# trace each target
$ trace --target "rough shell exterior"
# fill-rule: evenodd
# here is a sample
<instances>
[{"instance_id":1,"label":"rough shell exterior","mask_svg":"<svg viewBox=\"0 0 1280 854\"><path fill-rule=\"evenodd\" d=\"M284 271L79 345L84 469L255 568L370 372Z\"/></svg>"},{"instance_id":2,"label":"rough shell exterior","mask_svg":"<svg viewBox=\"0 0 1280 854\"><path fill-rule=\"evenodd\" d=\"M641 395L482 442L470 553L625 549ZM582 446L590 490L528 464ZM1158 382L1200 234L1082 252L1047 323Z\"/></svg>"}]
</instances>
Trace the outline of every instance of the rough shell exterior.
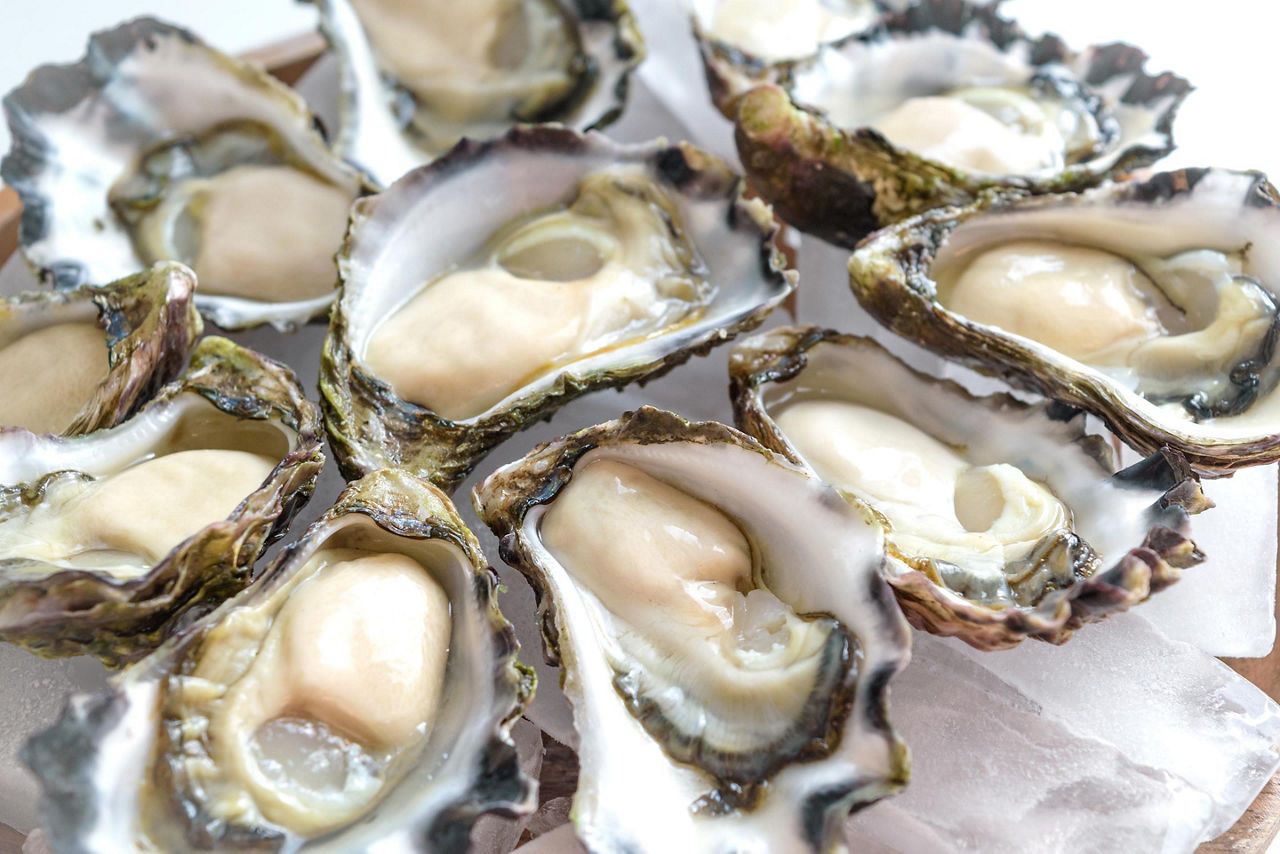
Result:
<instances>
[{"instance_id":1,"label":"rough shell exterior","mask_svg":"<svg viewBox=\"0 0 1280 854\"><path fill-rule=\"evenodd\" d=\"M917 383L936 389L935 396L957 396L972 406L989 410L989 419L1014 419L1026 427L1068 437L1084 456L1097 462L1097 476L1122 488L1132 486L1164 493L1159 507L1176 509L1149 529L1144 540L1091 576L1065 589L1050 592L1032 607L988 607L967 599L903 563L904 572L889 572L888 579L913 627L941 635L959 637L973 646L985 650L1008 648L1029 637L1053 643L1065 643L1077 628L1135 606L1181 578L1181 570L1199 564L1204 558L1191 540L1187 515L1212 507L1182 456L1167 448L1130 468L1112 475L1110 450L1099 436L1084 433L1084 417L1078 410L1051 403L1032 406L1005 394L975 397L956 384L905 368ZM895 359L872 340L811 327L787 327L757 336L736 346L730 357L731 393L738 427L800 466L805 464L767 410L761 393L768 385L797 379L806 368L809 352L818 345L864 350L879 358ZM853 505L866 506L862 500L842 492Z\"/></svg>"}]
</instances>

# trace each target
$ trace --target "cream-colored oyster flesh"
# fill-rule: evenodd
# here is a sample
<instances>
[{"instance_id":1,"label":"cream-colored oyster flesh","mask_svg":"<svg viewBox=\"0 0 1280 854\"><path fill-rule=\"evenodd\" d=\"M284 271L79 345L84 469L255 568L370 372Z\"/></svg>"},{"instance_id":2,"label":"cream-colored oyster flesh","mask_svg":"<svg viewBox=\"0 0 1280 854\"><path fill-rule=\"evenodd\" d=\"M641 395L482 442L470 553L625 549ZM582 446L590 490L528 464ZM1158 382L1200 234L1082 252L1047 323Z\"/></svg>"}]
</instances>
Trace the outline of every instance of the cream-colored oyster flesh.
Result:
<instances>
[{"instance_id":1,"label":"cream-colored oyster flesh","mask_svg":"<svg viewBox=\"0 0 1280 854\"><path fill-rule=\"evenodd\" d=\"M149 261L172 259L187 263L197 274L200 292L276 302L307 300L332 294L338 281L333 256L342 241L353 192L291 167L275 165L239 165L213 176L178 180L157 208L143 216L137 227L138 246Z\"/></svg>"},{"instance_id":2,"label":"cream-colored oyster flesh","mask_svg":"<svg viewBox=\"0 0 1280 854\"><path fill-rule=\"evenodd\" d=\"M570 362L659 333L697 319L711 296L703 265L687 238L673 204L639 166L596 172L582 179L569 206L520 218L497 232L473 260L425 284L371 334L363 358L370 371L388 382L397 395L455 421L478 416L534 378Z\"/></svg>"},{"instance_id":3,"label":"cream-colored oyster flesh","mask_svg":"<svg viewBox=\"0 0 1280 854\"><path fill-rule=\"evenodd\" d=\"M190 676L175 676L179 695L196 702L185 718L204 728L210 757L219 767L208 776L209 814L232 821L246 821L252 808L240 800L246 792L265 819L301 835L317 835L349 823L363 813L428 736L439 703L450 639L448 596L425 568L408 555L339 547L319 549L291 582L258 607L237 610L210 632ZM257 653L246 659L246 646Z\"/></svg>"},{"instance_id":4,"label":"cream-colored oyster flesh","mask_svg":"<svg viewBox=\"0 0 1280 854\"><path fill-rule=\"evenodd\" d=\"M723 778L737 779L742 762L735 754L755 748L766 751L796 738L796 730L816 725L818 738L830 723L826 714L807 719L806 708L831 677L832 646L844 641L831 619L801 619L758 579L752 547L743 532L722 511L626 463L604 459L581 465L542 519L540 532L547 551L601 604L602 618L613 624L620 650L610 654L619 679L630 684L641 719L661 737L674 728L687 742L684 759L702 763Z\"/></svg>"},{"instance_id":5,"label":"cream-colored oyster flesh","mask_svg":"<svg viewBox=\"0 0 1280 854\"><path fill-rule=\"evenodd\" d=\"M778 427L799 453L825 481L868 502L891 523L887 537L906 559L939 560L965 567L996 600L1017 601L1017 581L1028 560L1042 543L1072 529L1072 512L1047 488L1010 463L973 464L963 453L892 414L850 401L831 399L799 399L780 407L773 415ZM1005 578L1006 567L1013 577Z\"/></svg>"},{"instance_id":6,"label":"cream-colored oyster flesh","mask_svg":"<svg viewBox=\"0 0 1280 854\"><path fill-rule=\"evenodd\" d=\"M106 377L109 369L109 353L103 329L90 322L70 322L50 325L28 333L0 349L0 424L20 427L38 433L59 433L67 429Z\"/></svg>"},{"instance_id":7,"label":"cream-colored oyster flesh","mask_svg":"<svg viewBox=\"0 0 1280 854\"><path fill-rule=\"evenodd\" d=\"M573 23L554 0L474 0L461 4L447 0L353 0L353 5L383 71L412 95L415 108L411 125L428 148L442 152L464 135L475 136L485 128L491 133L518 120L533 121L543 111L570 96L577 82L577 36Z\"/></svg>"},{"instance_id":8,"label":"cream-colored oyster flesh","mask_svg":"<svg viewBox=\"0 0 1280 854\"><path fill-rule=\"evenodd\" d=\"M36 561L53 566L84 570L119 579L137 578L145 574L179 544L209 524L229 518L243 500L266 482L288 449L286 434L268 423L239 420L194 396L182 401L182 410L170 425L158 426L156 431L139 432L135 451L110 467L99 467L97 476L69 471L51 476L44 484L41 500L24 513L13 513L0 524L0 546L11 559ZM77 463L69 457L65 464L72 467Z\"/></svg>"},{"instance_id":9,"label":"cream-colored oyster flesh","mask_svg":"<svg viewBox=\"0 0 1280 854\"><path fill-rule=\"evenodd\" d=\"M1145 257L1103 247L1082 246L1059 241L1024 239L983 248L937 270L940 304L961 316L1042 343L1125 384L1169 414L1185 420L1212 421L1230 412L1245 395L1267 395L1275 385L1274 371L1259 378L1256 385L1241 387L1232 379L1238 367L1263 353L1276 322L1276 299L1246 272L1242 254L1206 249L1189 249L1162 257Z\"/></svg>"},{"instance_id":10,"label":"cream-colored oyster flesh","mask_svg":"<svg viewBox=\"0 0 1280 854\"><path fill-rule=\"evenodd\" d=\"M908 98L869 124L892 143L911 150L924 157L981 174L1018 175L1060 171L1066 164L1075 137L1082 133L1092 142L1097 138L1096 120L1079 105L1037 96L1030 91L1012 87L973 87L940 94Z\"/></svg>"},{"instance_id":11,"label":"cream-colored oyster flesh","mask_svg":"<svg viewBox=\"0 0 1280 854\"><path fill-rule=\"evenodd\" d=\"M0 525L0 546L9 557L37 560L70 568L90 569L122 579L142 576L173 548L206 525L229 517L239 503L265 481L279 460L259 454L233 450L209 449L184 451L141 462L100 480L63 479L49 486L42 501L27 517L16 517Z\"/></svg>"}]
</instances>

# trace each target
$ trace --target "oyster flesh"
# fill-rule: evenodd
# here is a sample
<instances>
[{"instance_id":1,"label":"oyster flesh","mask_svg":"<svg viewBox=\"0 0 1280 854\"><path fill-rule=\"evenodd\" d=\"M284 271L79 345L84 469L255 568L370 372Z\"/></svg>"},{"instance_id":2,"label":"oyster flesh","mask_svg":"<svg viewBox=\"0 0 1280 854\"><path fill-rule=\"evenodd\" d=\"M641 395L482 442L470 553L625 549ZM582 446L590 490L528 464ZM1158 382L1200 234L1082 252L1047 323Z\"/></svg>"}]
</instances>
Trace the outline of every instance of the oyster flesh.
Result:
<instances>
[{"instance_id":1,"label":"oyster flesh","mask_svg":"<svg viewBox=\"0 0 1280 854\"><path fill-rule=\"evenodd\" d=\"M886 16L883 27L822 48L816 56L782 68L775 83L760 85L740 97L735 114L735 139L747 177L788 223L835 244L852 248L862 237L880 227L939 206L965 204L996 188L1037 194L1079 190L1126 170L1149 164L1173 150L1171 127L1176 110L1192 87L1170 72L1151 77L1144 71L1145 53L1125 43L1097 46L1075 55L1054 35L1033 40L997 12L996 4L980 5L952 0L923 0L901 14Z\"/></svg>"},{"instance_id":2,"label":"oyster flesh","mask_svg":"<svg viewBox=\"0 0 1280 854\"><path fill-rule=\"evenodd\" d=\"M493 446L584 392L653 377L755 325L791 291L795 277L775 243L777 228L766 205L744 198L741 180L717 160L686 144L621 146L597 135L543 127L514 130L498 141L461 144L442 159L407 175L384 193L356 204L349 240L339 262L343 285L325 345L320 384L330 441L347 478L382 467L403 466L451 490Z\"/></svg>"},{"instance_id":3,"label":"oyster flesh","mask_svg":"<svg viewBox=\"0 0 1280 854\"><path fill-rule=\"evenodd\" d=\"M1280 324L1280 263L1271 247L1280 231L1280 197L1260 173L1192 168L1101 188L1080 195L987 199L962 209L938 211L890 228L868 241L849 261L850 283L863 306L885 326L938 352L1022 387L1077 405L1102 417L1114 433L1143 454L1172 446L1202 472L1219 474L1280 459L1280 366L1274 348Z\"/></svg>"},{"instance_id":4,"label":"oyster flesh","mask_svg":"<svg viewBox=\"0 0 1280 854\"><path fill-rule=\"evenodd\" d=\"M5 299L0 306L0 423L39 433L78 435L119 423L186 367L188 356L203 328L192 302L195 280L189 270L179 264L164 262L144 272L101 287L84 287L60 293L30 292Z\"/></svg>"},{"instance_id":5,"label":"oyster flesh","mask_svg":"<svg viewBox=\"0 0 1280 854\"><path fill-rule=\"evenodd\" d=\"M76 438L41 436L13 427L0 431L0 638L47 656L92 654L113 667L133 661L158 645L180 613L215 603L243 587L257 557L310 495L323 462L319 416L287 368L222 338L205 338L195 350L189 370L123 424Z\"/></svg>"},{"instance_id":6,"label":"oyster flesh","mask_svg":"<svg viewBox=\"0 0 1280 854\"><path fill-rule=\"evenodd\" d=\"M410 170L438 157L463 138L482 139L498 136L517 123L554 122L581 130L601 128L615 121L625 105L630 73L644 56L643 40L624 2L599 3L592 0L474 0L462 5L446 0L312 0L321 10L321 28L342 65L342 126L336 146L342 156L386 187Z\"/></svg>"},{"instance_id":7,"label":"oyster flesh","mask_svg":"<svg viewBox=\"0 0 1280 854\"><path fill-rule=\"evenodd\" d=\"M1056 404L1027 405L1007 395L974 397L959 386L912 370L871 340L808 327L781 328L739 343L730 355L731 388L738 425L773 450L806 467L877 518L885 529L888 578L912 624L935 633L957 636L982 649L1009 647L1028 636L1061 644L1081 625L1127 609L1180 578L1180 571L1204 559L1189 537L1188 515L1209 506L1185 461L1168 449L1114 475L1110 449L1101 437L1084 433L1084 413Z\"/></svg>"},{"instance_id":8,"label":"oyster flesh","mask_svg":"<svg viewBox=\"0 0 1280 854\"><path fill-rule=\"evenodd\" d=\"M58 724L29 741L23 757L46 786L42 807L51 842L59 851L272 851L465 850L471 825L485 811L516 815L532 810L534 785L521 772L509 731L532 691L532 675L515 660L515 636L496 605L495 575L445 495L404 472L379 471L348 487L329 510L248 588L171 639L153 654L118 676L107 694L74 696Z\"/></svg>"},{"instance_id":9,"label":"oyster flesh","mask_svg":"<svg viewBox=\"0 0 1280 854\"><path fill-rule=\"evenodd\" d=\"M670 413L646 407L547 444L487 478L473 493L477 512L500 538L503 558L525 575L539 596L545 649L564 669L563 685L574 711L581 771L571 816L581 839L591 851L728 851L831 850L849 812L899 790L907 778L907 753L886 720L886 683L906 662L910 635L879 574L883 558L879 527L819 481L731 428L713 422L689 423Z\"/></svg>"},{"instance_id":10,"label":"oyster flesh","mask_svg":"<svg viewBox=\"0 0 1280 854\"><path fill-rule=\"evenodd\" d=\"M145 17L92 36L86 58L76 65L41 67L3 100L14 142L0 169L0 174L22 197L21 248L43 281L58 288L99 285L130 275L158 260L178 260L193 268L200 282L196 305L207 318L229 330L267 323L286 329L327 311L338 283L333 258L343 238L350 201L364 191L363 179L330 152L311 113L296 94L260 70L213 50L187 31Z\"/></svg>"}]
</instances>

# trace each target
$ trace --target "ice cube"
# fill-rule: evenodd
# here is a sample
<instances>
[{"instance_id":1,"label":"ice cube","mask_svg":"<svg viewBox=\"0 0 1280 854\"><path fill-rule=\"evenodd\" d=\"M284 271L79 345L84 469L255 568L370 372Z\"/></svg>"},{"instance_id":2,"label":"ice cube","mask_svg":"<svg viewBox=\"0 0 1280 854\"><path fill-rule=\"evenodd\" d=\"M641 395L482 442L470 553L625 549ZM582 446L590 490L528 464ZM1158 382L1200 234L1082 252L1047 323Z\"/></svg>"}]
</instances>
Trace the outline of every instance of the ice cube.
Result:
<instances>
[{"instance_id":1,"label":"ice cube","mask_svg":"<svg viewBox=\"0 0 1280 854\"><path fill-rule=\"evenodd\" d=\"M892 682L892 719L913 752L912 781L904 793L861 812L848 823L851 849L862 850L871 842L893 851L926 852L977 851L989 852L1056 851L1133 852L1190 849L1210 824L1215 807L1209 795L1159 767L1137 763L1108 741L1075 731L1047 709L1002 680L956 644L918 633L911 665ZM1036 644L1056 654L1063 650Z\"/></svg>"},{"instance_id":2,"label":"ice cube","mask_svg":"<svg viewBox=\"0 0 1280 854\"><path fill-rule=\"evenodd\" d=\"M1280 707L1225 665L1188 644L1167 639L1140 616L1131 612L1082 629L1062 648L1028 641L1009 651L982 653L952 639L945 644L1013 687L1041 708L1046 719L1057 721L1081 737L1110 743L1134 763L1169 772L1212 799L1213 813L1204 838L1211 838L1230 828L1280 766Z\"/></svg>"},{"instance_id":3,"label":"ice cube","mask_svg":"<svg viewBox=\"0 0 1280 854\"><path fill-rule=\"evenodd\" d=\"M1192 644L1212 656L1261 657L1270 654L1276 636L1275 589L1277 543L1277 466L1257 466L1240 471L1230 478L1203 481L1203 490L1218 506L1205 515L1192 518L1192 538L1206 555L1206 562L1185 571L1180 581L1142 605L1138 612L1170 638Z\"/></svg>"}]
</instances>

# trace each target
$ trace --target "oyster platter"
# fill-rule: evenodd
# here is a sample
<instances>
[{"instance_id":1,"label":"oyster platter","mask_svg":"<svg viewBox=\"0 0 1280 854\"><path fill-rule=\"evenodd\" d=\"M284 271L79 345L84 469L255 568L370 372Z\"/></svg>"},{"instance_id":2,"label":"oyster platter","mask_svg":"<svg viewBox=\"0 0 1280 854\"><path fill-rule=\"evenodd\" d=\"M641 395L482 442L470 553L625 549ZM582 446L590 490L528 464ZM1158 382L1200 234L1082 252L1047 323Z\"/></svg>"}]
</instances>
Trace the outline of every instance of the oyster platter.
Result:
<instances>
[{"instance_id":1,"label":"oyster platter","mask_svg":"<svg viewBox=\"0 0 1280 854\"><path fill-rule=\"evenodd\" d=\"M0 162L0 452L0 854L156 852L997 852L1264 852L1280 826L1280 660L1274 658L1280 396L1280 195L1263 172L1177 154L1195 82L1148 59L1141 42L1077 43L1013 15L1028 4L926 0L305 0L317 33L288 64L246 61L174 22L142 17L91 34L81 59L38 67L3 99L11 146Z\"/></svg>"}]
</instances>

